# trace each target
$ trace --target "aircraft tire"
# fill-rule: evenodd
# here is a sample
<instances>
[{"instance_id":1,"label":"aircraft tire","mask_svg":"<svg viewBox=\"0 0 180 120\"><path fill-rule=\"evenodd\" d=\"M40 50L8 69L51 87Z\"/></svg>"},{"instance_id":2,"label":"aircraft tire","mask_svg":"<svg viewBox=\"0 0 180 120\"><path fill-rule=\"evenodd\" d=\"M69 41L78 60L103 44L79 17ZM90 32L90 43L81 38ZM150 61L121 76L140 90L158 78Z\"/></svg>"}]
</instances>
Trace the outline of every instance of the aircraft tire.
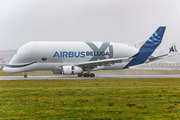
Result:
<instances>
[{"instance_id":1,"label":"aircraft tire","mask_svg":"<svg viewBox=\"0 0 180 120\"><path fill-rule=\"evenodd\" d=\"M84 72L83 77L89 77L90 75L86 73L85 74Z\"/></svg>"},{"instance_id":2,"label":"aircraft tire","mask_svg":"<svg viewBox=\"0 0 180 120\"><path fill-rule=\"evenodd\" d=\"M25 73L24 78L27 78L27 75Z\"/></svg>"},{"instance_id":3,"label":"aircraft tire","mask_svg":"<svg viewBox=\"0 0 180 120\"><path fill-rule=\"evenodd\" d=\"M80 73L79 72L78 77L82 77L83 75L84 74Z\"/></svg>"},{"instance_id":4,"label":"aircraft tire","mask_svg":"<svg viewBox=\"0 0 180 120\"><path fill-rule=\"evenodd\" d=\"M92 73L91 72L90 77L95 77L95 75L96 74Z\"/></svg>"}]
</instances>

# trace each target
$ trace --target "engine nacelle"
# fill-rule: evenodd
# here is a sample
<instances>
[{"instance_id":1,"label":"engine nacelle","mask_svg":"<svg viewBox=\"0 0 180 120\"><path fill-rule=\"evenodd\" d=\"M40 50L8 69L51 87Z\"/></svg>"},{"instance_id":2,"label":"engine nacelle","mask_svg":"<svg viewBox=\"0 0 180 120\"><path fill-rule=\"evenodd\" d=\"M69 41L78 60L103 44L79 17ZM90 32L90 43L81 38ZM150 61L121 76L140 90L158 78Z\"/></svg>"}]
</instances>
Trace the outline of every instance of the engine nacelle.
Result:
<instances>
[{"instance_id":1,"label":"engine nacelle","mask_svg":"<svg viewBox=\"0 0 180 120\"><path fill-rule=\"evenodd\" d=\"M55 74L62 74L62 71L60 70L52 70L52 73Z\"/></svg>"},{"instance_id":2,"label":"engine nacelle","mask_svg":"<svg viewBox=\"0 0 180 120\"><path fill-rule=\"evenodd\" d=\"M65 74L75 74L82 73L83 69L79 67L73 66L63 66L62 69L62 73Z\"/></svg>"},{"instance_id":3,"label":"engine nacelle","mask_svg":"<svg viewBox=\"0 0 180 120\"><path fill-rule=\"evenodd\" d=\"M83 69L79 67L73 66L60 66L62 67L57 67L53 70L52 71L53 74L64 74L68 75L71 74L75 74L82 73Z\"/></svg>"},{"instance_id":4,"label":"engine nacelle","mask_svg":"<svg viewBox=\"0 0 180 120\"><path fill-rule=\"evenodd\" d=\"M55 74L63 74L62 71L63 71L61 66L58 66L52 70L52 73Z\"/></svg>"}]
</instances>

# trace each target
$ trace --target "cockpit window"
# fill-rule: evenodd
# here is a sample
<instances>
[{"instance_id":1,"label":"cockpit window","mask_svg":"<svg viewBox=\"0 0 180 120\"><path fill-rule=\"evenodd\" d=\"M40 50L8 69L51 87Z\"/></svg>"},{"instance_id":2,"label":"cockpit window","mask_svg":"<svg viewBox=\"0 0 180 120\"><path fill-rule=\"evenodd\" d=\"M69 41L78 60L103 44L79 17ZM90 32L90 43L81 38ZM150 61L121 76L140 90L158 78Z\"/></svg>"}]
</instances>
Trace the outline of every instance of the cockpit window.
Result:
<instances>
[{"instance_id":1,"label":"cockpit window","mask_svg":"<svg viewBox=\"0 0 180 120\"><path fill-rule=\"evenodd\" d=\"M12 65L8 65L6 66L12 68Z\"/></svg>"}]
</instances>

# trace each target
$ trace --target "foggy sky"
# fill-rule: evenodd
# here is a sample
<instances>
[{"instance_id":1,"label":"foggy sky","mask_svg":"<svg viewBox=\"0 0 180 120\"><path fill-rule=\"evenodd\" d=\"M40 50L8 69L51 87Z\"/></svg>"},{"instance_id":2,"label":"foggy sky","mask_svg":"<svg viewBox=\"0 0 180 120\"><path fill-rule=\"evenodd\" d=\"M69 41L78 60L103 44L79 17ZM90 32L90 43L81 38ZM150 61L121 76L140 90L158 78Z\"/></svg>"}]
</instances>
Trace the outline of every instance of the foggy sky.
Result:
<instances>
[{"instance_id":1,"label":"foggy sky","mask_svg":"<svg viewBox=\"0 0 180 120\"><path fill-rule=\"evenodd\" d=\"M15 50L24 44L31 41L106 41L122 43L134 43L143 40L148 39L156 29L160 26L167 26L166 30L161 47L164 48L173 42L177 42L177 46L180 48L180 7L180 0L0 0L0 50Z\"/></svg>"}]
</instances>

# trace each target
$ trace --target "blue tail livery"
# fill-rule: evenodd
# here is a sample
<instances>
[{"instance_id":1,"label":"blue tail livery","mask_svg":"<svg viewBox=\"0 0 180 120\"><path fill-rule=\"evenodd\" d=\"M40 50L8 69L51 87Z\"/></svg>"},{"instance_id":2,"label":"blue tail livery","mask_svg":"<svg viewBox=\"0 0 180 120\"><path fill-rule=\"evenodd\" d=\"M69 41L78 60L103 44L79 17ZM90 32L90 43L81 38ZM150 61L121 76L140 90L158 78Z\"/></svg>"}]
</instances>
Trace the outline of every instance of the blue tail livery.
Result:
<instances>
[{"instance_id":1,"label":"blue tail livery","mask_svg":"<svg viewBox=\"0 0 180 120\"><path fill-rule=\"evenodd\" d=\"M139 53L138 57L135 58L130 61L124 68L124 69L126 68L130 68L128 67L140 64L143 64L148 58L155 50L161 43L166 27L162 26L158 28L147 41L143 44L138 53Z\"/></svg>"}]
</instances>

